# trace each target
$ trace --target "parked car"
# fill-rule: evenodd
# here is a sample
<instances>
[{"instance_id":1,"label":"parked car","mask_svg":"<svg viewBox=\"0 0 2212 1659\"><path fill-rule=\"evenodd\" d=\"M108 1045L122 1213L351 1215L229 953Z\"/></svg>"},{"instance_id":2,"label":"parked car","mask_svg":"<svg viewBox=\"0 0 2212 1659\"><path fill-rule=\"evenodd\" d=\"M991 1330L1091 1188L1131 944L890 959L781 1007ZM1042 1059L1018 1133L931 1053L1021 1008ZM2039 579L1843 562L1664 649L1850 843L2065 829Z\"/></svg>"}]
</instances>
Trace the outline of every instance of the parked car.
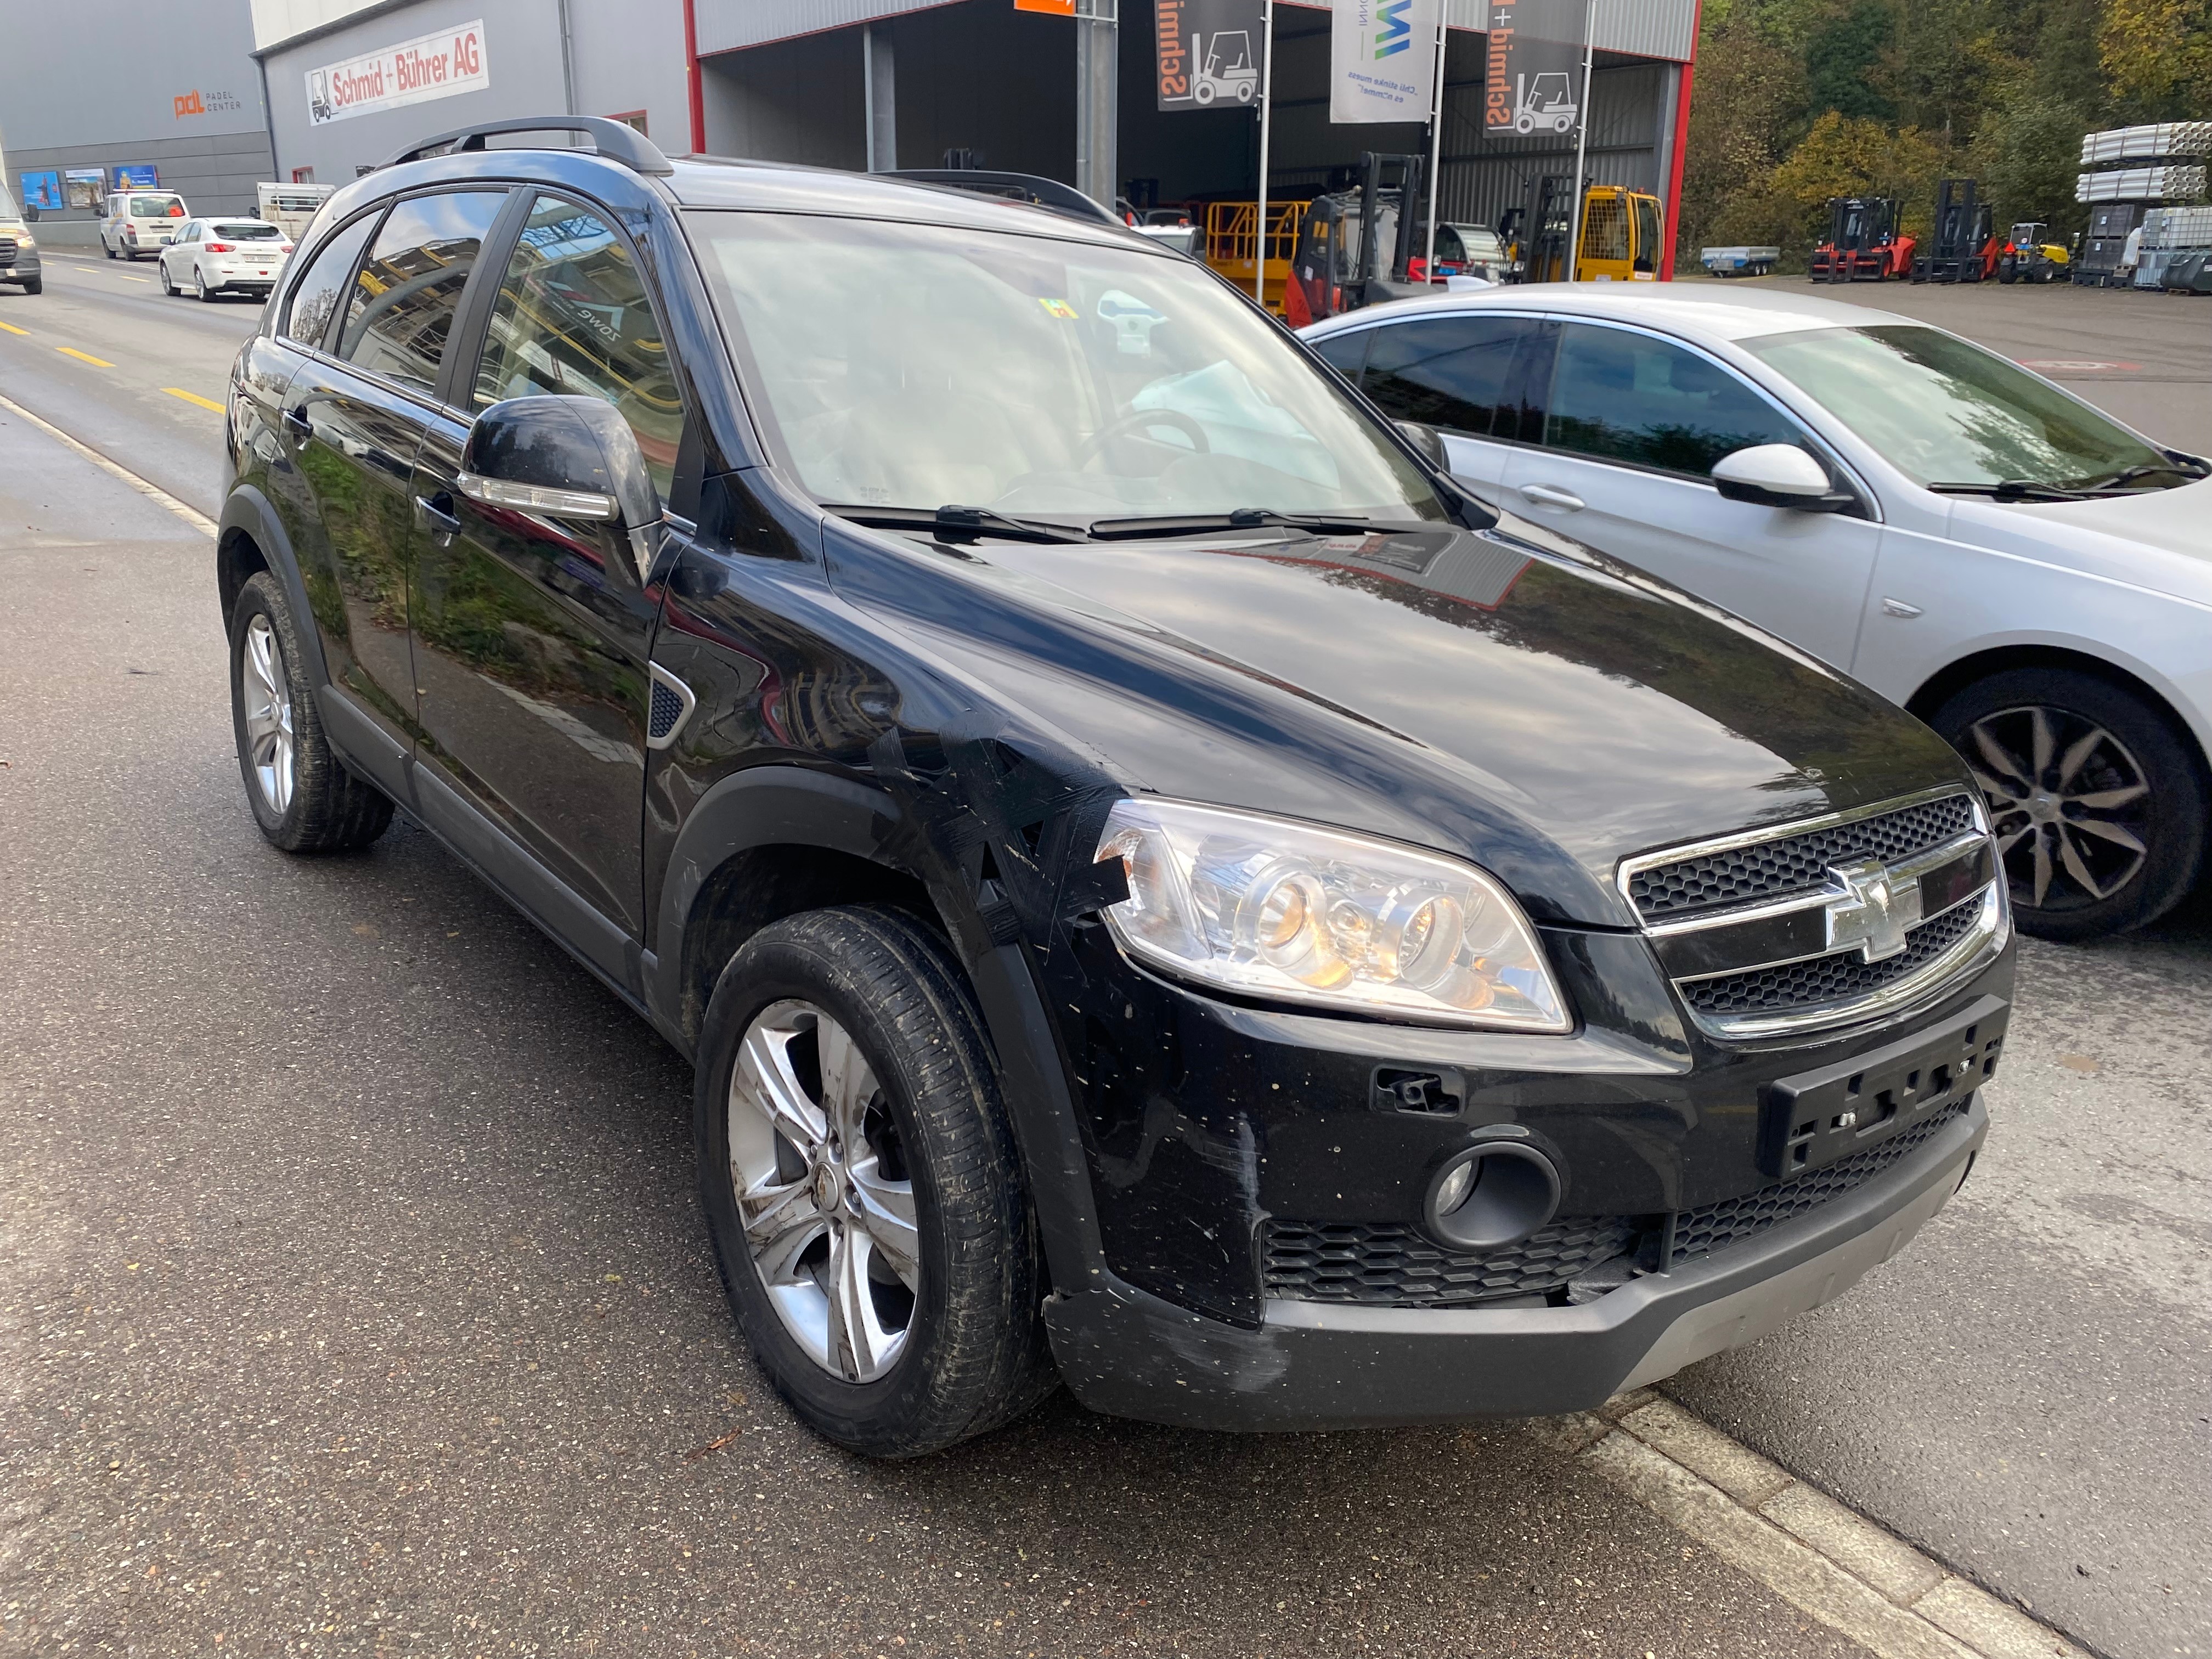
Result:
<instances>
[{"instance_id":1,"label":"parked car","mask_svg":"<svg viewBox=\"0 0 2212 1659\"><path fill-rule=\"evenodd\" d=\"M149 190L115 191L107 197L99 233L101 246L108 258L135 261L147 253L155 253L172 240L178 228L190 216L182 198L173 192Z\"/></svg>"},{"instance_id":2,"label":"parked car","mask_svg":"<svg viewBox=\"0 0 2212 1659\"><path fill-rule=\"evenodd\" d=\"M701 1204L734 1314L777 1389L817 1431L863 1453L915 1455L1006 1422L1062 1380L1097 1410L1217 1428L1310 1428L1568 1411L1756 1336L1855 1283L1948 1199L1981 1146L2013 981L2008 914L1982 805L1958 758L1924 727L1814 659L1548 528L1483 507L1237 291L1122 226L888 176L665 157L617 123L550 119L441 134L333 195L234 367L217 563L241 776L261 833L301 854L363 848L404 808L693 1061ZM597 150L483 146L535 126L588 134Z\"/></svg>"},{"instance_id":3,"label":"parked car","mask_svg":"<svg viewBox=\"0 0 2212 1659\"><path fill-rule=\"evenodd\" d=\"M1675 288L1656 294L1539 289L1413 302L1313 326L1307 337L1387 412L1443 431L1453 471L1486 495L1740 614L1840 668L1932 723L1972 764L1993 814L2021 927L2047 938L2075 940L2144 924L2179 901L2203 866L2212 723L2212 566L2206 558L2212 467L2131 431L2058 386L1959 337L1902 316L1818 298Z\"/></svg>"},{"instance_id":4,"label":"parked car","mask_svg":"<svg viewBox=\"0 0 2212 1659\"><path fill-rule=\"evenodd\" d=\"M43 290L42 268L36 240L24 216L11 216L0 210L0 282L19 284L27 294L36 295Z\"/></svg>"},{"instance_id":5,"label":"parked car","mask_svg":"<svg viewBox=\"0 0 2212 1659\"><path fill-rule=\"evenodd\" d=\"M267 298L295 245L280 227L265 221L250 218L188 219L157 257L162 292L172 296L189 291L203 301L212 302L225 292L238 292L257 299Z\"/></svg>"}]
</instances>

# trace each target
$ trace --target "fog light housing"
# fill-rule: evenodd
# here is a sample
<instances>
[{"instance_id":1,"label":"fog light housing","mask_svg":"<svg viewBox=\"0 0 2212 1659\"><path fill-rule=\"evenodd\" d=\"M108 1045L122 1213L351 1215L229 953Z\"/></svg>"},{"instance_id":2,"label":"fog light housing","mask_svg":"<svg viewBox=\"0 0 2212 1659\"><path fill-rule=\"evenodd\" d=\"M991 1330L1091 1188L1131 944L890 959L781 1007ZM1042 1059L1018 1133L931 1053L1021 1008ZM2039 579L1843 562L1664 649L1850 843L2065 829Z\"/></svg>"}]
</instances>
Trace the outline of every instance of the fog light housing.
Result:
<instances>
[{"instance_id":1,"label":"fog light housing","mask_svg":"<svg viewBox=\"0 0 2212 1659\"><path fill-rule=\"evenodd\" d=\"M1553 1161L1535 1147L1515 1141L1484 1141L1456 1155L1439 1170L1431 1183L1423 1216L1430 1235L1453 1249L1472 1252L1497 1250L1521 1242L1548 1222L1556 1212L1561 1194L1560 1174Z\"/></svg>"}]
</instances>

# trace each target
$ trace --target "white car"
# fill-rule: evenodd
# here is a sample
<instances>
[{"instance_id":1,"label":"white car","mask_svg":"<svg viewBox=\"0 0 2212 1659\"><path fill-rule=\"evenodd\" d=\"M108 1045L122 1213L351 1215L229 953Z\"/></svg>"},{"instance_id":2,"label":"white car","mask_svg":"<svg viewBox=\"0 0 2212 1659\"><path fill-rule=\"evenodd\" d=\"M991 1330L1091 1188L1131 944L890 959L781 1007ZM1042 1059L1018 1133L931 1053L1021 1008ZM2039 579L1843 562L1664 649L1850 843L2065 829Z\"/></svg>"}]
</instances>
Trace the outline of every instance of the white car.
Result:
<instances>
[{"instance_id":1,"label":"white car","mask_svg":"<svg viewBox=\"0 0 2212 1659\"><path fill-rule=\"evenodd\" d=\"M1453 471L1486 498L1735 611L1908 707L1960 748L1988 795L2021 927L2045 938L2080 939L2142 924L2171 908L2195 882L2205 844L2212 714L2212 465L2136 434L2059 387L1957 336L1899 315L1820 298L1664 289L1532 286L1389 304L1314 324L1304 336L1392 416L1437 428Z\"/></svg>"},{"instance_id":2,"label":"white car","mask_svg":"<svg viewBox=\"0 0 2212 1659\"><path fill-rule=\"evenodd\" d=\"M106 257L136 261L143 254L156 252L171 241L176 230L190 216L182 198L173 192L151 189L131 189L112 192L106 198L99 235Z\"/></svg>"},{"instance_id":3,"label":"white car","mask_svg":"<svg viewBox=\"0 0 2212 1659\"><path fill-rule=\"evenodd\" d=\"M165 295L190 292L210 303L224 292L241 292L264 300L282 272L295 244L278 225L252 217L188 220L159 256L161 283Z\"/></svg>"}]
</instances>

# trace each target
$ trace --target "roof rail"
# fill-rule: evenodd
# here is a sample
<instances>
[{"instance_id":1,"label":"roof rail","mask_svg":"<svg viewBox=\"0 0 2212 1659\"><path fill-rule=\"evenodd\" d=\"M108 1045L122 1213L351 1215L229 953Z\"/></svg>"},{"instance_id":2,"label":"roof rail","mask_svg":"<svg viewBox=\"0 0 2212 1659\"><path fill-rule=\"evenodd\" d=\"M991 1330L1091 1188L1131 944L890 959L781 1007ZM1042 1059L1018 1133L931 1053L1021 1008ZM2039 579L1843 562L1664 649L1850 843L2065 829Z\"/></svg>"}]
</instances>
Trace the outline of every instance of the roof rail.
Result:
<instances>
[{"instance_id":1,"label":"roof rail","mask_svg":"<svg viewBox=\"0 0 2212 1659\"><path fill-rule=\"evenodd\" d=\"M485 151L487 137L510 133L542 131L583 133L592 139L598 154L643 174L668 175L674 168L663 152L647 137L624 124L604 118L558 116L541 118L516 118L475 124L413 144L379 164L379 169L416 160L433 151Z\"/></svg>"},{"instance_id":2,"label":"roof rail","mask_svg":"<svg viewBox=\"0 0 2212 1659\"><path fill-rule=\"evenodd\" d=\"M964 168L959 169L896 169L878 175L953 188L1006 199L1024 201L1072 217L1115 225L1123 223L1120 217L1087 195L1060 181L1019 173L989 169Z\"/></svg>"}]
</instances>

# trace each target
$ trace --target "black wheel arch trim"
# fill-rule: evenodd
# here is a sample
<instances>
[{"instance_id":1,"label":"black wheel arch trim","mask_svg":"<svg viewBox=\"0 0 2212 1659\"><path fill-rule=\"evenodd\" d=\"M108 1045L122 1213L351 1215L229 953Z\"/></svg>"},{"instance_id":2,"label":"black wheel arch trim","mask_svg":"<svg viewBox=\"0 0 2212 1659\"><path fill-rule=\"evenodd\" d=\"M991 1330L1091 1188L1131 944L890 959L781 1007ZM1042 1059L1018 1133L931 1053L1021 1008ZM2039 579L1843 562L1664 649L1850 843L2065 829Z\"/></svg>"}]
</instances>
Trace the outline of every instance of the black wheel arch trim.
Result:
<instances>
[{"instance_id":1,"label":"black wheel arch trim","mask_svg":"<svg viewBox=\"0 0 2212 1659\"><path fill-rule=\"evenodd\" d=\"M892 848L912 845L899 799L881 787L811 769L777 764L749 768L717 781L687 817L670 856L650 951L643 958L645 989L653 1022L687 1057L696 1059L696 1044L683 1027L685 934L714 873L731 859L759 848L796 845L858 857L922 882L931 896L975 994L995 1059L1027 1174L1052 1281L1062 1288L1096 1281L1105 1263L1077 1113L1051 1021L1020 943L993 940L991 929L959 896L965 890L949 872L917 869Z\"/></svg>"},{"instance_id":2,"label":"black wheel arch trim","mask_svg":"<svg viewBox=\"0 0 2212 1659\"><path fill-rule=\"evenodd\" d=\"M235 484L224 503L217 535L219 572L234 538L241 535L253 543L265 567L276 575L294 612L299 641L313 690L319 693L330 684L319 631L308 601L296 556L275 509L260 489L250 483ZM227 605L221 620L227 635L230 620Z\"/></svg>"}]
</instances>

